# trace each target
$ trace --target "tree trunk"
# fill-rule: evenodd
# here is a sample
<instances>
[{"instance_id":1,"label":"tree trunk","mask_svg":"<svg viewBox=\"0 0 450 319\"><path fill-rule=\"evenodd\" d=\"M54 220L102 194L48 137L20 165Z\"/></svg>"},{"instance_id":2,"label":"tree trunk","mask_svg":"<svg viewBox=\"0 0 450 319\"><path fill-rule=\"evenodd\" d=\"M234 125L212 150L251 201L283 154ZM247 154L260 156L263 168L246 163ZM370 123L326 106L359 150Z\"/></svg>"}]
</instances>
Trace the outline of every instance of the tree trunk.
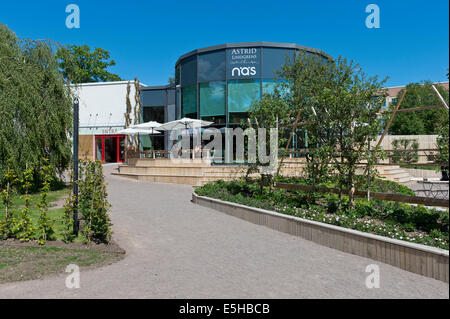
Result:
<instances>
[{"instance_id":1,"label":"tree trunk","mask_svg":"<svg viewBox=\"0 0 450 319\"><path fill-rule=\"evenodd\" d=\"M5 196L6 196L5 207L5 219L8 220L9 201L10 185L9 181L7 184L7 188Z\"/></svg>"},{"instance_id":2,"label":"tree trunk","mask_svg":"<svg viewBox=\"0 0 450 319\"><path fill-rule=\"evenodd\" d=\"M354 172L352 171L350 171L348 176L349 178L349 183L350 187L349 192L349 208L352 209L354 208L354 196L355 192L354 177Z\"/></svg>"}]
</instances>

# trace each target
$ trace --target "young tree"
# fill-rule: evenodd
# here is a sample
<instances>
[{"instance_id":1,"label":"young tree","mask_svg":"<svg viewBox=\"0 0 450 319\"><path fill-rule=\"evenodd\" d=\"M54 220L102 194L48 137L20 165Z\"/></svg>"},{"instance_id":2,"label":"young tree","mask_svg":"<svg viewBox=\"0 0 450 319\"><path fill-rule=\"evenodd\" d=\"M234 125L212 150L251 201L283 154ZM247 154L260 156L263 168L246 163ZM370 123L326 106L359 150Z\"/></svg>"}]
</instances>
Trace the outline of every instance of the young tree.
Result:
<instances>
[{"instance_id":1,"label":"young tree","mask_svg":"<svg viewBox=\"0 0 450 319\"><path fill-rule=\"evenodd\" d=\"M63 73L65 79L72 83L108 82L113 81L119 81L122 79L117 75L107 71L108 67L113 66L116 64L114 60L110 59L110 55L107 50L100 48L96 48L92 52L89 46L85 45L79 46L75 45L71 45L64 48L60 48L57 52L57 57L59 61L59 65Z\"/></svg>"},{"instance_id":2,"label":"young tree","mask_svg":"<svg viewBox=\"0 0 450 319\"><path fill-rule=\"evenodd\" d=\"M445 167L447 167L446 171L448 171L449 161L449 122L448 109L447 112L447 116L443 116L439 121L438 136L437 141L437 145L439 149L439 154L437 160L439 163L444 164Z\"/></svg>"},{"instance_id":3,"label":"young tree","mask_svg":"<svg viewBox=\"0 0 450 319\"><path fill-rule=\"evenodd\" d=\"M40 195L40 198L37 204L41 214L38 222L38 226L37 235L38 243L42 245L48 240L54 239L54 227L52 219L48 215L48 205L49 203L48 198L48 194L50 190L50 186L52 181L52 170L51 166L47 164L48 160L44 160L44 165L41 172L43 182Z\"/></svg>"},{"instance_id":4,"label":"young tree","mask_svg":"<svg viewBox=\"0 0 450 319\"><path fill-rule=\"evenodd\" d=\"M0 194L4 208L4 219L0 221L0 238L5 239L9 238L13 233L14 222L15 223L12 210L13 202L14 187L19 181L17 177L16 173L12 167L12 160L8 160L8 169L7 169L4 177L6 181L5 189L1 190Z\"/></svg>"},{"instance_id":5,"label":"young tree","mask_svg":"<svg viewBox=\"0 0 450 319\"><path fill-rule=\"evenodd\" d=\"M280 73L282 81L281 87L285 88L287 104L292 105L294 109L294 114L301 112L302 127L308 131L312 168L309 172L313 179L320 178L320 168L326 175L335 172L341 193L344 188L349 188L349 204L352 208L354 204L355 179L358 165L364 160L369 160L379 156L379 149L369 150L369 142L375 140L380 131L380 120L377 115L385 96L383 88L385 81L380 81L375 77L368 77L356 63L340 57L336 60L327 60L320 56L312 54L303 53L296 56L294 61L285 65Z\"/></svg>"},{"instance_id":6,"label":"young tree","mask_svg":"<svg viewBox=\"0 0 450 319\"><path fill-rule=\"evenodd\" d=\"M21 181L20 181L22 189L24 193L23 197L24 201L24 205L21 210L21 214L19 219L14 227L14 232L19 240L28 242L34 238L35 229L34 229L32 220L29 215L30 215L30 210L31 202L29 193L31 186L32 188L33 169L27 168Z\"/></svg>"},{"instance_id":7,"label":"young tree","mask_svg":"<svg viewBox=\"0 0 450 319\"><path fill-rule=\"evenodd\" d=\"M291 110L289 106L283 98L278 88L275 88L274 92L269 94L264 94L260 100L254 102L248 111L249 115L249 122L247 126L253 128L258 134L258 143L256 143L256 152L259 153L259 141L264 137L260 136L259 129L266 129L266 134L265 138L266 146L266 153L272 144L270 141L270 129L286 128L290 122L290 118ZM259 156L256 156L256 163L249 163L246 177L255 172L259 172L261 166L268 166L260 162ZM280 147L286 143L285 135L283 130L278 130L277 141L277 152ZM266 174L261 171L261 186L265 183L264 178L272 179L272 174Z\"/></svg>"}]
</instances>

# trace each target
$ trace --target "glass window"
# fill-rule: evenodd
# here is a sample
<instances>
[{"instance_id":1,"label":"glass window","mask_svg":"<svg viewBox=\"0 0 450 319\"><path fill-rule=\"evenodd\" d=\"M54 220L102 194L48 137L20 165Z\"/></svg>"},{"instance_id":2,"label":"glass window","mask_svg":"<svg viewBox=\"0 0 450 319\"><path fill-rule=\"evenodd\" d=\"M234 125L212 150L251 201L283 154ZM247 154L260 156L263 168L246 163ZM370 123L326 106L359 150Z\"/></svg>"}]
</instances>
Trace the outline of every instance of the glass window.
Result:
<instances>
[{"instance_id":1,"label":"glass window","mask_svg":"<svg viewBox=\"0 0 450 319\"><path fill-rule=\"evenodd\" d=\"M230 126L234 127L235 126L240 126L240 125L242 121L246 121L248 117L248 113L230 113L229 116L229 122Z\"/></svg>"},{"instance_id":2,"label":"glass window","mask_svg":"<svg viewBox=\"0 0 450 319\"><path fill-rule=\"evenodd\" d=\"M263 79L262 88L262 93L265 94L273 94L276 87L278 86L278 88L282 97L286 97L290 91L290 87L281 86L280 84L284 83L288 83L280 80L279 81L275 81L271 79Z\"/></svg>"},{"instance_id":3,"label":"glass window","mask_svg":"<svg viewBox=\"0 0 450 319\"><path fill-rule=\"evenodd\" d=\"M179 63L176 67L175 74L175 84L178 85L180 84L180 66Z\"/></svg>"},{"instance_id":4,"label":"glass window","mask_svg":"<svg viewBox=\"0 0 450 319\"><path fill-rule=\"evenodd\" d=\"M246 112L255 100L259 100L261 93L261 81L256 79L248 79L244 80L233 80L228 82L228 112Z\"/></svg>"},{"instance_id":5,"label":"glass window","mask_svg":"<svg viewBox=\"0 0 450 319\"><path fill-rule=\"evenodd\" d=\"M141 93L142 105L145 106L160 106L165 104L165 90L142 90ZM132 100L134 99L131 95L130 98Z\"/></svg>"},{"instance_id":6,"label":"glass window","mask_svg":"<svg viewBox=\"0 0 450 319\"><path fill-rule=\"evenodd\" d=\"M103 147L102 144L102 140L101 136L99 139L97 136L96 141L96 160L103 161L102 155L102 151Z\"/></svg>"},{"instance_id":7,"label":"glass window","mask_svg":"<svg viewBox=\"0 0 450 319\"><path fill-rule=\"evenodd\" d=\"M171 105L167 107L167 116L166 121L168 122L176 120L176 109L175 105Z\"/></svg>"},{"instance_id":8,"label":"glass window","mask_svg":"<svg viewBox=\"0 0 450 319\"><path fill-rule=\"evenodd\" d=\"M226 116L224 115L222 116L210 116L202 117L201 119L205 121L213 122L214 124L211 125L211 127L215 127L218 128L223 127L226 123Z\"/></svg>"},{"instance_id":9,"label":"glass window","mask_svg":"<svg viewBox=\"0 0 450 319\"><path fill-rule=\"evenodd\" d=\"M125 137L119 137L119 162L124 162L125 158Z\"/></svg>"},{"instance_id":10,"label":"glass window","mask_svg":"<svg viewBox=\"0 0 450 319\"><path fill-rule=\"evenodd\" d=\"M294 49L270 48L263 48L263 65L262 78L273 78L277 77L276 71L280 71L282 66L286 64L286 58L288 57L291 62L293 61L294 57Z\"/></svg>"},{"instance_id":11,"label":"glass window","mask_svg":"<svg viewBox=\"0 0 450 319\"><path fill-rule=\"evenodd\" d=\"M265 94L273 94L274 92L274 90L277 84L278 83L273 80L269 79L265 79L263 80L262 89L262 93Z\"/></svg>"},{"instance_id":12,"label":"glass window","mask_svg":"<svg viewBox=\"0 0 450 319\"><path fill-rule=\"evenodd\" d=\"M173 88L171 88L166 91L167 93L167 105L174 105L175 103L175 89Z\"/></svg>"},{"instance_id":13,"label":"glass window","mask_svg":"<svg viewBox=\"0 0 450 319\"><path fill-rule=\"evenodd\" d=\"M162 134L155 135L157 134L153 135L140 135L141 141L141 145L144 151L157 150L164 150L164 135Z\"/></svg>"},{"instance_id":14,"label":"glass window","mask_svg":"<svg viewBox=\"0 0 450 319\"><path fill-rule=\"evenodd\" d=\"M197 56L195 55L186 59L181 62L181 86L185 86L193 84L197 82Z\"/></svg>"},{"instance_id":15,"label":"glass window","mask_svg":"<svg viewBox=\"0 0 450 319\"><path fill-rule=\"evenodd\" d=\"M225 84L224 80L219 82L212 82L204 83L200 84L200 95L199 93L200 101L200 117L208 116L212 116L225 115Z\"/></svg>"},{"instance_id":16,"label":"glass window","mask_svg":"<svg viewBox=\"0 0 450 319\"><path fill-rule=\"evenodd\" d=\"M221 50L223 51L218 51L199 55L198 62L198 78L199 82L214 81L220 80L224 80L226 75L226 69L225 67L226 63L226 59L225 50Z\"/></svg>"},{"instance_id":17,"label":"glass window","mask_svg":"<svg viewBox=\"0 0 450 319\"><path fill-rule=\"evenodd\" d=\"M182 88L182 117L198 118L197 117L197 94L196 85L193 85L188 87Z\"/></svg>"},{"instance_id":18,"label":"glass window","mask_svg":"<svg viewBox=\"0 0 450 319\"><path fill-rule=\"evenodd\" d=\"M160 123L164 123L164 108L163 106L159 106L157 107L144 107L143 110L143 122L145 123L151 121L155 121Z\"/></svg>"},{"instance_id":19,"label":"glass window","mask_svg":"<svg viewBox=\"0 0 450 319\"><path fill-rule=\"evenodd\" d=\"M175 111L175 115L176 119L180 119L181 117L181 107L180 90L178 87L175 91L175 106L176 104Z\"/></svg>"}]
</instances>

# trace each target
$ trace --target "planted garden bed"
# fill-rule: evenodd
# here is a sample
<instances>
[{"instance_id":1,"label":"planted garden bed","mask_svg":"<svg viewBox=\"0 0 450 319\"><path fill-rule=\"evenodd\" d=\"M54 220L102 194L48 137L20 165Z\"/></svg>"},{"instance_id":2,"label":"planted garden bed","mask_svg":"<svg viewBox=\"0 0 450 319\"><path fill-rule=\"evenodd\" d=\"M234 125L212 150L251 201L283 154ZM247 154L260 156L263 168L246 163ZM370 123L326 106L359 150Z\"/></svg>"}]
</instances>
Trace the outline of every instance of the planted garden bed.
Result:
<instances>
[{"instance_id":1,"label":"planted garden bed","mask_svg":"<svg viewBox=\"0 0 450 319\"><path fill-rule=\"evenodd\" d=\"M196 189L196 194L241 204L273 211L284 214L339 226L401 240L440 248L448 250L449 246L449 215L448 211L439 210L399 203L385 201L356 199L354 209L349 209L345 196L343 199L342 209L338 209L338 198L336 194L325 194L297 191L290 191L283 189L272 189L267 186L262 187L257 183L247 183L243 181L234 181L230 182L218 181ZM414 194L409 188L392 182L377 180L370 189L398 194L409 195ZM303 179L289 179L289 182L304 183Z\"/></svg>"}]
</instances>

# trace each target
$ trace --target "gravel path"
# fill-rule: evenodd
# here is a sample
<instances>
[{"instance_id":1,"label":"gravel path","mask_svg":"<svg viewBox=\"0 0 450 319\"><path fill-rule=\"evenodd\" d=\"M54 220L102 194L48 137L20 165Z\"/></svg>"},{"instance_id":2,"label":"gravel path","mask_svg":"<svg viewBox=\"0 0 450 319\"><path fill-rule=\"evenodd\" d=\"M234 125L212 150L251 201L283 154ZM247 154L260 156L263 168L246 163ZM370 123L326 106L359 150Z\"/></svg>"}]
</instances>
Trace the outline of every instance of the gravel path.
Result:
<instances>
[{"instance_id":1,"label":"gravel path","mask_svg":"<svg viewBox=\"0 0 450 319\"><path fill-rule=\"evenodd\" d=\"M449 298L448 284L401 270L394 267L318 245L314 243L241 220L194 204L190 202L192 188L184 185L163 184L140 182L107 175L114 227L114 236L119 245L127 251L127 257L114 265L81 273L81 289L66 289L64 275L40 280L0 285L0 298ZM380 289L366 289L366 266L373 263L380 265L381 285ZM107 166L105 170L109 173L113 167Z\"/></svg>"}]
</instances>

